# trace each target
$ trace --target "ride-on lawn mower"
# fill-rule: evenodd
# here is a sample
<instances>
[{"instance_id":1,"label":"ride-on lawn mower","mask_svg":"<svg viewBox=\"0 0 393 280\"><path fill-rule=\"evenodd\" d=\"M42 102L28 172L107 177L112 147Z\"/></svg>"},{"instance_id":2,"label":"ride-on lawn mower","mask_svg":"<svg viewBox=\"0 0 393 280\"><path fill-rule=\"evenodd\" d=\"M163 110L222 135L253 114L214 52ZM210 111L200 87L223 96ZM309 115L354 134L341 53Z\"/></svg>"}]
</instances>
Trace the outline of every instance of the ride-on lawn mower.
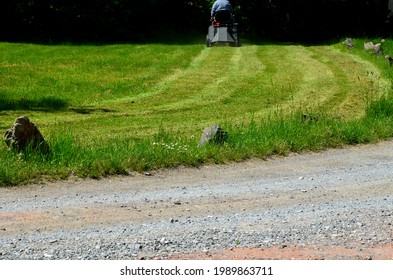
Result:
<instances>
[{"instance_id":1,"label":"ride-on lawn mower","mask_svg":"<svg viewBox=\"0 0 393 280\"><path fill-rule=\"evenodd\" d=\"M212 23L209 27L206 41L207 47L211 47L215 45L226 45L238 47L240 46L240 42L238 36L238 24L234 22L234 18L231 12L221 10L223 11L217 11L215 15L212 18Z\"/></svg>"}]
</instances>

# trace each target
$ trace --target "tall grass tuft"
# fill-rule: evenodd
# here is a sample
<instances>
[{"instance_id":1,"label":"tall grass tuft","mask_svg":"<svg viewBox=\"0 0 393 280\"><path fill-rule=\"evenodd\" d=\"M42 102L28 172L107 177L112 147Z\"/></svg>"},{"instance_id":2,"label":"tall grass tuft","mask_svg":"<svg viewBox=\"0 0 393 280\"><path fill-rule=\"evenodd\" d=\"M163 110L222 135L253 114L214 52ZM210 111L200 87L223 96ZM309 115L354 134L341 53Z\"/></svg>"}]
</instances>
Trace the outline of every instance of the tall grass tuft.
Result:
<instances>
[{"instance_id":1,"label":"tall grass tuft","mask_svg":"<svg viewBox=\"0 0 393 280\"><path fill-rule=\"evenodd\" d=\"M378 119L383 118L383 119L388 118L388 119L393 118L393 97L382 96L379 100L378 100L371 102L369 106L366 109L366 114L367 118L374 120Z\"/></svg>"}]
</instances>

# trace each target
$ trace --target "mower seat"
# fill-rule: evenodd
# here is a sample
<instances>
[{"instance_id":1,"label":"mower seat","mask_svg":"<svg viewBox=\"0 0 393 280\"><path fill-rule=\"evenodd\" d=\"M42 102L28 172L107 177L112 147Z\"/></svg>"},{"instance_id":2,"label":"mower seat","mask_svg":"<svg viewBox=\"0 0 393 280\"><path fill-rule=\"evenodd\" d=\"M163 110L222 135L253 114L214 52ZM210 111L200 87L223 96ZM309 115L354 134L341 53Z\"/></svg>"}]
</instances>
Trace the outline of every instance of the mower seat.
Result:
<instances>
[{"instance_id":1,"label":"mower seat","mask_svg":"<svg viewBox=\"0 0 393 280\"><path fill-rule=\"evenodd\" d=\"M219 10L213 15L216 22L222 23L225 24L232 23L233 21L233 17L231 12L226 10Z\"/></svg>"}]
</instances>

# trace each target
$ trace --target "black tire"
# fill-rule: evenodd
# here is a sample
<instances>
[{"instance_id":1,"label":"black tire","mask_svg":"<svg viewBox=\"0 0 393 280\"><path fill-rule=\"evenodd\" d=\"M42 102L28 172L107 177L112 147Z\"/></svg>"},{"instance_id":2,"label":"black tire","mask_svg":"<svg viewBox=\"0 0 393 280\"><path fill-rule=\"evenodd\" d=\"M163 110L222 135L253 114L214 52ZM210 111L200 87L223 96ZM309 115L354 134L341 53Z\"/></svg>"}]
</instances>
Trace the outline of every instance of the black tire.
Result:
<instances>
[{"instance_id":1,"label":"black tire","mask_svg":"<svg viewBox=\"0 0 393 280\"><path fill-rule=\"evenodd\" d=\"M211 41L208 37L207 35L206 41L206 45L207 47L211 47L212 46Z\"/></svg>"}]
</instances>

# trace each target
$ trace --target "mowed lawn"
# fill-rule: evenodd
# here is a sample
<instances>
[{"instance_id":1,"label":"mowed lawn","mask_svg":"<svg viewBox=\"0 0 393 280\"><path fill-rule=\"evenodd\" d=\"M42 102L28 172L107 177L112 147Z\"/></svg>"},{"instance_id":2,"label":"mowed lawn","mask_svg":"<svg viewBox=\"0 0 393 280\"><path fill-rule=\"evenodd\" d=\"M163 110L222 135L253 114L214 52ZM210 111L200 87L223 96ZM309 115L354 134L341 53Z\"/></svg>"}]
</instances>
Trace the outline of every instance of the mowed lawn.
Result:
<instances>
[{"instance_id":1,"label":"mowed lawn","mask_svg":"<svg viewBox=\"0 0 393 280\"><path fill-rule=\"evenodd\" d=\"M13 184L39 178L66 178L71 174L97 177L109 174L124 173L128 170L140 170L186 164L196 165L208 161L213 152L195 148L204 127L214 124L219 124L240 135L231 145L219 148L221 155L226 147L232 154L228 160L285 152L292 149L285 146L282 152L277 146L266 152L239 152L239 141L248 142L243 137L252 125L265 125L278 119L300 120L299 116L305 114L345 123L363 119L371 103L391 94L391 84L388 69L383 60L357 50L348 50L341 44L313 46L265 44L245 44L239 48L222 47L210 48L197 44L178 45L174 44L128 44L93 46L16 44L0 42L0 128L4 132L11 126L16 118L22 115L28 116L38 127L46 139L64 156L61 160L54 155L38 159L29 157L14 164L14 160L22 158L7 150L5 143L0 144L0 174L3 184ZM157 143L163 150L172 145L184 148L180 158L160 150L160 161L155 163L156 153L147 155L140 151L135 155L132 151L138 141L146 141L141 150L157 149ZM92 156L99 164L80 158L78 153L95 150ZM104 167L109 156L116 166ZM225 156L213 161L226 162ZM128 151L130 160L124 156ZM13 181L12 176L21 177ZM145 163L138 166L137 161ZM389 137L388 131L383 137Z\"/></svg>"}]
</instances>

